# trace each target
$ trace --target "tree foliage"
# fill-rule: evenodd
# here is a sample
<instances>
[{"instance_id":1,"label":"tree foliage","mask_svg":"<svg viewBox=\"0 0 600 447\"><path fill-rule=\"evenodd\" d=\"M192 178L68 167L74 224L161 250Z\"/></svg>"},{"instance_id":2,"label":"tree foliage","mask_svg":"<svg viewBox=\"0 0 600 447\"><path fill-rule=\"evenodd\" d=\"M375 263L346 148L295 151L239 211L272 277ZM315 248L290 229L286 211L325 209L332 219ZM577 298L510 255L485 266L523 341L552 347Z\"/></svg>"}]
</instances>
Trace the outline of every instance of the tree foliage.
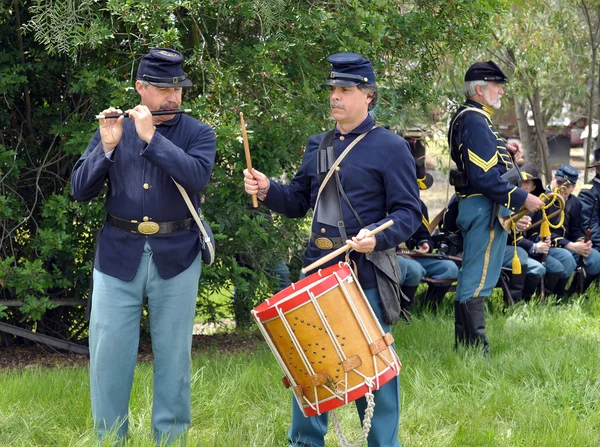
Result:
<instances>
[{"instance_id":1,"label":"tree foliage","mask_svg":"<svg viewBox=\"0 0 600 447\"><path fill-rule=\"evenodd\" d=\"M205 192L204 212L217 237L217 262L203 271L199 304L203 313L218 319L220 311L209 298L211 292L237 287L236 319L241 322L256 303L271 294L269 269L279 258L288 261L296 274L307 235L307 222L274 216L272 220L263 209L253 210L243 190L241 173L245 166L238 114L243 111L248 129L254 167L286 182L298 169L307 137L333 126L328 119L327 94L320 86L329 68L327 55L345 51L359 52L373 61L381 90L381 100L375 111L381 123L404 127L423 117L440 96L435 84L439 67L448 53L461 53L468 43L489 34L493 16L503 10L501 0L403 1L375 0L368 2L332 0L256 0L250 3L230 0L118 0L44 1L3 0L0 4L0 94L8 112L0 115L0 292L3 300L23 300L21 308L0 309L10 321L49 330L55 321L69 322L68 335L84 333L83 309L53 308L53 299L87 298L95 232L106 218L101 197L88 203L74 203L69 197L69 174L97 126L92 116L110 105L126 109L139 101L132 87L138 60L152 46L176 48L184 53L187 72L196 84L184 95L184 103L198 118L215 127L218 143L217 158L211 183Z\"/></svg>"}]
</instances>

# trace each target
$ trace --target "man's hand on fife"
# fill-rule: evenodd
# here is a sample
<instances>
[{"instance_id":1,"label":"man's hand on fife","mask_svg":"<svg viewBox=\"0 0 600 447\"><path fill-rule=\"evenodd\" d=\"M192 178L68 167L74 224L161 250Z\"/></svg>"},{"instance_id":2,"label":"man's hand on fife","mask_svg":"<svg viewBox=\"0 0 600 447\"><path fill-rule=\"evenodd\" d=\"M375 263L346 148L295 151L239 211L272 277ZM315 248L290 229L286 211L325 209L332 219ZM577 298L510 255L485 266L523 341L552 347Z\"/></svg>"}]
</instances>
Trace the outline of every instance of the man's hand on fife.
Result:
<instances>
[{"instance_id":1,"label":"man's hand on fife","mask_svg":"<svg viewBox=\"0 0 600 447\"><path fill-rule=\"evenodd\" d=\"M123 116L118 118L104 119L100 119L100 125L99 129L104 152L107 153L115 149L122 136L123 130L123 124L122 126ZM119 113L123 112L119 109L111 107L101 112L102 115Z\"/></svg>"},{"instance_id":2,"label":"man's hand on fife","mask_svg":"<svg viewBox=\"0 0 600 447\"><path fill-rule=\"evenodd\" d=\"M269 178L259 171L253 168L250 172L247 168L243 171L244 175L244 185L246 193L251 195L255 194L259 194L259 190L262 191L266 191L270 184Z\"/></svg>"},{"instance_id":3,"label":"man's hand on fife","mask_svg":"<svg viewBox=\"0 0 600 447\"><path fill-rule=\"evenodd\" d=\"M528 210L531 211L536 211L546 204L540 199L536 196L530 193L529 193L525 202L523 206Z\"/></svg>"},{"instance_id":4,"label":"man's hand on fife","mask_svg":"<svg viewBox=\"0 0 600 447\"><path fill-rule=\"evenodd\" d=\"M375 248L376 242L375 236L365 237L369 232L369 230L363 228L357 235L350 240L346 240L346 244L356 251L362 253L368 253L372 252Z\"/></svg>"},{"instance_id":5,"label":"man's hand on fife","mask_svg":"<svg viewBox=\"0 0 600 447\"><path fill-rule=\"evenodd\" d=\"M138 105L132 109L128 110L129 117L134 120L137 134L141 139L149 144L155 132L155 127L153 123L153 119L150 111L147 106L143 105Z\"/></svg>"}]
</instances>

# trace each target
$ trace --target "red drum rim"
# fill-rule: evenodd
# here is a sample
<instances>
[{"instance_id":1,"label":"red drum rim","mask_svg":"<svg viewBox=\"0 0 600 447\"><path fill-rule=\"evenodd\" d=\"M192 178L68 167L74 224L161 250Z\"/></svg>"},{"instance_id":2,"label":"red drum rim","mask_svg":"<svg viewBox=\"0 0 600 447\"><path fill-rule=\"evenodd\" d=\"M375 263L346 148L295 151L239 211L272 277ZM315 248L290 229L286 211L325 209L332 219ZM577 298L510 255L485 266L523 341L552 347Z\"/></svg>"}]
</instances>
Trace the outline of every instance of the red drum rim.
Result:
<instances>
[{"instance_id":1,"label":"red drum rim","mask_svg":"<svg viewBox=\"0 0 600 447\"><path fill-rule=\"evenodd\" d=\"M345 399L340 400L334 397L332 397L325 400L319 401L319 409L320 413L309 405L308 404L304 404L302 409L305 416L313 416L324 413L345 405ZM390 381L399 374L399 371L391 367L388 367L378 375L372 379L376 384L377 377L379 377L379 388L372 388L373 391L378 389ZM369 387L365 383L348 392L348 404L366 395L369 391ZM316 403L312 404L316 407Z\"/></svg>"},{"instance_id":2,"label":"red drum rim","mask_svg":"<svg viewBox=\"0 0 600 447\"><path fill-rule=\"evenodd\" d=\"M309 290L316 297L317 297L338 286L338 281L334 273L342 280L348 278L352 273L350 267L347 263L339 262L339 263L318 271L304 278L281 291L257 306L252 312L257 320L261 322L265 322L279 316L278 309L285 313L289 311L297 308L310 300Z\"/></svg>"}]
</instances>

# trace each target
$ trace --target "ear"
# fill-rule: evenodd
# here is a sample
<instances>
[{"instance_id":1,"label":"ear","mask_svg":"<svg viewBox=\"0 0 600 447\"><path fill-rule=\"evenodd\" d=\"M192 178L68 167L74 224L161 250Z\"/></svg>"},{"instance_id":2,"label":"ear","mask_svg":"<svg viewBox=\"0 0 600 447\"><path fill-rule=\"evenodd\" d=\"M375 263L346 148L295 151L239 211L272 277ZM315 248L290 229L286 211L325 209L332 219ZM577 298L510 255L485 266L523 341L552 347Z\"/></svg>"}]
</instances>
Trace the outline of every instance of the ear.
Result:
<instances>
[{"instance_id":1,"label":"ear","mask_svg":"<svg viewBox=\"0 0 600 447\"><path fill-rule=\"evenodd\" d=\"M369 104L372 102L374 95L374 93L368 93L366 96L366 103Z\"/></svg>"},{"instance_id":2,"label":"ear","mask_svg":"<svg viewBox=\"0 0 600 447\"><path fill-rule=\"evenodd\" d=\"M140 95L143 93L141 93L145 88L140 80L136 80L135 85L136 90Z\"/></svg>"}]
</instances>

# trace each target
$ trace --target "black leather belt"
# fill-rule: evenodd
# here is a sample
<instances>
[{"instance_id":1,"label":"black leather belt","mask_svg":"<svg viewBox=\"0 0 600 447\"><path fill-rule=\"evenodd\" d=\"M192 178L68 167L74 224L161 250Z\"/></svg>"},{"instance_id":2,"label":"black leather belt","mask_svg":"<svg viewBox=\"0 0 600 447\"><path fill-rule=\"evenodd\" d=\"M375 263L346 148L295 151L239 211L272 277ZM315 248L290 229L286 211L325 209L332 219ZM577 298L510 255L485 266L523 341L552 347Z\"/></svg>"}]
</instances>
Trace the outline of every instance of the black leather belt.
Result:
<instances>
[{"instance_id":1,"label":"black leather belt","mask_svg":"<svg viewBox=\"0 0 600 447\"><path fill-rule=\"evenodd\" d=\"M311 236L311 240L320 250L326 250L337 249L345 245L346 241L339 237L333 237L329 238L323 237L313 232Z\"/></svg>"},{"instance_id":2,"label":"black leather belt","mask_svg":"<svg viewBox=\"0 0 600 447\"><path fill-rule=\"evenodd\" d=\"M149 235L158 234L166 234L190 229L193 222L193 218L176 221L162 222L144 221L140 222L136 221L124 220L116 217L109 214L107 220L110 225L119 229L135 234Z\"/></svg>"}]
</instances>

